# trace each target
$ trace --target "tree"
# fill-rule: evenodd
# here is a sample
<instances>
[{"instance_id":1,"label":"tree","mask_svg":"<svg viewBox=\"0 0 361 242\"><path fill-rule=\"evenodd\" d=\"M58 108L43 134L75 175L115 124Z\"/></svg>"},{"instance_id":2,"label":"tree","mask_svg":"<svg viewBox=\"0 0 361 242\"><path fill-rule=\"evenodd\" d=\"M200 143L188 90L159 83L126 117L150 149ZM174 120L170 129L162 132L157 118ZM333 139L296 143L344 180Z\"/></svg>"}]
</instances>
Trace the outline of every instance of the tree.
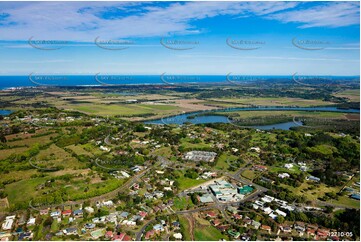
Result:
<instances>
[{"instance_id":1,"label":"tree","mask_svg":"<svg viewBox=\"0 0 361 242\"><path fill-rule=\"evenodd\" d=\"M282 216L277 216L276 221L277 223L282 224L285 220L286 219Z\"/></svg>"}]
</instances>

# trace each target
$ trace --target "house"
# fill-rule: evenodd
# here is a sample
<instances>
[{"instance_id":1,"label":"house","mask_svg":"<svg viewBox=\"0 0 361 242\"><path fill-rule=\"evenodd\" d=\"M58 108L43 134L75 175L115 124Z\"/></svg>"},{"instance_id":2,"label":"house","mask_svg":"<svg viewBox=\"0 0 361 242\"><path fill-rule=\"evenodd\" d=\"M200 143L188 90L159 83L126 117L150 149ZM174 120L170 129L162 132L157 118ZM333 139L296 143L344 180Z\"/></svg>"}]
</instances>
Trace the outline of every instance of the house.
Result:
<instances>
[{"instance_id":1,"label":"house","mask_svg":"<svg viewBox=\"0 0 361 242\"><path fill-rule=\"evenodd\" d=\"M330 234L330 230L328 229L318 229L316 234L317 234L318 237L325 238Z\"/></svg>"},{"instance_id":2,"label":"house","mask_svg":"<svg viewBox=\"0 0 361 242\"><path fill-rule=\"evenodd\" d=\"M264 212L264 213L268 215L272 213L273 211L270 207L267 207L262 209Z\"/></svg>"},{"instance_id":3,"label":"house","mask_svg":"<svg viewBox=\"0 0 361 242\"><path fill-rule=\"evenodd\" d=\"M91 229L95 228L95 224L93 223L86 223L84 226L85 229Z\"/></svg>"},{"instance_id":4,"label":"house","mask_svg":"<svg viewBox=\"0 0 361 242\"><path fill-rule=\"evenodd\" d=\"M292 169L293 168L293 164L292 163L288 163L283 166L288 169Z\"/></svg>"},{"instance_id":5,"label":"house","mask_svg":"<svg viewBox=\"0 0 361 242\"><path fill-rule=\"evenodd\" d=\"M94 213L94 209L91 207L86 207L84 208L86 212L90 214Z\"/></svg>"},{"instance_id":6,"label":"house","mask_svg":"<svg viewBox=\"0 0 361 242\"><path fill-rule=\"evenodd\" d=\"M282 173L278 174L278 177L282 179L287 178L289 178L291 176L287 173Z\"/></svg>"},{"instance_id":7,"label":"house","mask_svg":"<svg viewBox=\"0 0 361 242\"><path fill-rule=\"evenodd\" d=\"M157 224L153 226L153 229L156 231L164 231L164 228L162 224Z\"/></svg>"},{"instance_id":8,"label":"house","mask_svg":"<svg viewBox=\"0 0 361 242\"><path fill-rule=\"evenodd\" d=\"M217 217L216 213L212 211L210 211L206 213L206 217L213 218Z\"/></svg>"},{"instance_id":9,"label":"house","mask_svg":"<svg viewBox=\"0 0 361 242\"><path fill-rule=\"evenodd\" d=\"M251 224L254 228L258 230L261 225L261 223L257 221L253 220L252 220Z\"/></svg>"},{"instance_id":10,"label":"house","mask_svg":"<svg viewBox=\"0 0 361 242\"><path fill-rule=\"evenodd\" d=\"M284 217L288 216L287 215L286 213L278 209L276 209L275 212L279 215L283 216Z\"/></svg>"},{"instance_id":11,"label":"house","mask_svg":"<svg viewBox=\"0 0 361 242\"><path fill-rule=\"evenodd\" d=\"M261 228L261 230L264 230L268 232L269 234L271 231L271 227L267 225L262 225Z\"/></svg>"},{"instance_id":12,"label":"house","mask_svg":"<svg viewBox=\"0 0 361 242\"><path fill-rule=\"evenodd\" d=\"M82 218L83 216L83 210L82 209L78 209L74 211L73 212L73 216L77 218Z\"/></svg>"},{"instance_id":13,"label":"house","mask_svg":"<svg viewBox=\"0 0 361 242\"><path fill-rule=\"evenodd\" d=\"M258 165L254 165L253 168L255 170L262 171L266 171L268 168L266 166Z\"/></svg>"},{"instance_id":14,"label":"house","mask_svg":"<svg viewBox=\"0 0 361 242\"><path fill-rule=\"evenodd\" d=\"M43 209L39 211L40 213L40 215L47 215L49 211L49 209Z\"/></svg>"},{"instance_id":15,"label":"house","mask_svg":"<svg viewBox=\"0 0 361 242\"><path fill-rule=\"evenodd\" d=\"M305 224L302 222L297 222L294 224L294 228L295 230L305 232L306 231Z\"/></svg>"},{"instance_id":16,"label":"house","mask_svg":"<svg viewBox=\"0 0 361 242\"><path fill-rule=\"evenodd\" d=\"M220 225L221 223L222 222L218 219L214 219L212 222L213 225L216 226Z\"/></svg>"},{"instance_id":17,"label":"house","mask_svg":"<svg viewBox=\"0 0 361 242\"><path fill-rule=\"evenodd\" d=\"M312 228L307 228L307 234L308 236L312 236L312 237L316 235L316 230Z\"/></svg>"},{"instance_id":18,"label":"house","mask_svg":"<svg viewBox=\"0 0 361 242\"><path fill-rule=\"evenodd\" d=\"M113 201L109 200L109 201L102 202L102 205L105 206L109 207L114 206L114 205Z\"/></svg>"},{"instance_id":19,"label":"house","mask_svg":"<svg viewBox=\"0 0 361 242\"><path fill-rule=\"evenodd\" d=\"M77 235L78 234L77 229L78 228L67 228L63 230L63 233L66 235Z\"/></svg>"},{"instance_id":20,"label":"house","mask_svg":"<svg viewBox=\"0 0 361 242\"><path fill-rule=\"evenodd\" d=\"M28 220L27 225L28 226L36 225L35 224L36 219L32 217Z\"/></svg>"},{"instance_id":21,"label":"house","mask_svg":"<svg viewBox=\"0 0 361 242\"><path fill-rule=\"evenodd\" d=\"M320 182L320 178L313 176L309 175L311 176L306 177L306 180L308 180L316 182Z\"/></svg>"},{"instance_id":22,"label":"house","mask_svg":"<svg viewBox=\"0 0 361 242\"><path fill-rule=\"evenodd\" d=\"M120 217L124 219L128 217L129 215L129 213L127 212L122 212L120 215Z\"/></svg>"},{"instance_id":23,"label":"house","mask_svg":"<svg viewBox=\"0 0 361 242\"><path fill-rule=\"evenodd\" d=\"M308 169L308 167L306 166L301 166L300 169L301 171L306 172Z\"/></svg>"},{"instance_id":24,"label":"house","mask_svg":"<svg viewBox=\"0 0 361 242\"><path fill-rule=\"evenodd\" d=\"M282 232L287 233L292 233L292 229L291 226L287 225L281 225L280 228Z\"/></svg>"},{"instance_id":25,"label":"house","mask_svg":"<svg viewBox=\"0 0 361 242\"><path fill-rule=\"evenodd\" d=\"M139 214L142 218L143 220L148 214L148 213L143 211L140 211Z\"/></svg>"},{"instance_id":26,"label":"house","mask_svg":"<svg viewBox=\"0 0 361 242\"><path fill-rule=\"evenodd\" d=\"M251 224L253 220L252 220L248 217L247 217L243 219L243 227L246 227Z\"/></svg>"},{"instance_id":27,"label":"house","mask_svg":"<svg viewBox=\"0 0 361 242\"><path fill-rule=\"evenodd\" d=\"M173 237L178 240L182 240L182 234L180 233L176 233L172 235L174 236Z\"/></svg>"},{"instance_id":28,"label":"house","mask_svg":"<svg viewBox=\"0 0 361 242\"><path fill-rule=\"evenodd\" d=\"M242 219L242 215L238 214L235 214L233 215L234 219L238 220Z\"/></svg>"},{"instance_id":29,"label":"house","mask_svg":"<svg viewBox=\"0 0 361 242\"><path fill-rule=\"evenodd\" d=\"M235 239L238 239L240 237L240 233L238 231L232 230L228 230L227 233L232 237Z\"/></svg>"},{"instance_id":30,"label":"house","mask_svg":"<svg viewBox=\"0 0 361 242\"><path fill-rule=\"evenodd\" d=\"M63 212L62 210L62 215L65 216L70 216L72 214L72 210L64 210Z\"/></svg>"},{"instance_id":31,"label":"house","mask_svg":"<svg viewBox=\"0 0 361 242\"><path fill-rule=\"evenodd\" d=\"M152 236L153 238L155 234L155 230L149 230L151 231L147 231L145 235L145 239L148 240L152 238Z\"/></svg>"},{"instance_id":32,"label":"house","mask_svg":"<svg viewBox=\"0 0 361 242\"><path fill-rule=\"evenodd\" d=\"M106 231L105 235L105 239L106 238L110 239L113 238L113 232L111 231Z\"/></svg>"},{"instance_id":33,"label":"house","mask_svg":"<svg viewBox=\"0 0 361 242\"><path fill-rule=\"evenodd\" d=\"M5 230L9 230L11 229L15 219L15 215L11 215L13 216L7 216L5 219L5 220L2 225L2 229Z\"/></svg>"},{"instance_id":34,"label":"house","mask_svg":"<svg viewBox=\"0 0 361 242\"><path fill-rule=\"evenodd\" d=\"M136 226L136 222L134 221L125 220L123 221L122 222L123 225L132 226Z\"/></svg>"},{"instance_id":35,"label":"house","mask_svg":"<svg viewBox=\"0 0 361 242\"><path fill-rule=\"evenodd\" d=\"M261 149L258 147L252 147L251 146L250 151L253 151L257 153L260 153Z\"/></svg>"},{"instance_id":36,"label":"house","mask_svg":"<svg viewBox=\"0 0 361 242\"><path fill-rule=\"evenodd\" d=\"M107 152L111 151L110 150L110 148L104 146L100 146L100 150Z\"/></svg>"},{"instance_id":37,"label":"house","mask_svg":"<svg viewBox=\"0 0 361 242\"><path fill-rule=\"evenodd\" d=\"M129 237L124 233L119 233L115 235L114 234L112 240L115 241L125 241L126 237Z\"/></svg>"},{"instance_id":38,"label":"house","mask_svg":"<svg viewBox=\"0 0 361 242\"><path fill-rule=\"evenodd\" d=\"M52 212L51 212L50 216L53 217L59 217L61 215L60 211L54 211Z\"/></svg>"}]
</instances>

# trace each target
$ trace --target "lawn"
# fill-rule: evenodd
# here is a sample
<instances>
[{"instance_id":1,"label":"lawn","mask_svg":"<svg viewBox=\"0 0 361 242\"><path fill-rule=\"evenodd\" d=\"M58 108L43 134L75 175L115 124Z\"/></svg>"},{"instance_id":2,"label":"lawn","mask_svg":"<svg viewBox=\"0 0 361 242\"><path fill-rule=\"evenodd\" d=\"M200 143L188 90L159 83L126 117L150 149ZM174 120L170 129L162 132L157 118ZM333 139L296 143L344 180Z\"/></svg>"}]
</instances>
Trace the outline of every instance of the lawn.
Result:
<instances>
[{"instance_id":1,"label":"lawn","mask_svg":"<svg viewBox=\"0 0 361 242\"><path fill-rule=\"evenodd\" d=\"M244 97L240 98L228 98L210 99L210 100L218 102L225 102L238 104L249 105L273 106L293 106L293 105L305 107L311 106L330 105L334 104L334 103L321 100L312 100L299 98L295 98L273 97L263 97L259 98L255 97Z\"/></svg>"},{"instance_id":2,"label":"lawn","mask_svg":"<svg viewBox=\"0 0 361 242\"><path fill-rule=\"evenodd\" d=\"M52 137L54 137L58 135L56 134L49 134L49 135L37 137L31 138L25 138L21 140L7 142L7 145L11 146L9 147L16 146L25 146L29 147L37 143L43 145L44 145L47 143L51 142L50 139Z\"/></svg>"},{"instance_id":3,"label":"lawn","mask_svg":"<svg viewBox=\"0 0 361 242\"><path fill-rule=\"evenodd\" d=\"M347 98L352 102L360 102L360 90L358 89L347 89L349 90L345 90L341 92L337 92L339 93L334 94L334 96L339 97Z\"/></svg>"},{"instance_id":4,"label":"lawn","mask_svg":"<svg viewBox=\"0 0 361 242\"><path fill-rule=\"evenodd\" d=\"M206 148L211 148L212 146L212 145L208 143L208 144L203 142L197 143L192 143L193 141L193 139L187 138L183 138L179 141L181 141L181 146L182 146L186 149L192 149L194 150Z\"/></svg>"},{"instance_id":5,"label":"lawn","mask_svg":"<svg viewBox=\"0 0 361 242\"><path fill-rule=\"evenodd\" d=\"M65 147L68 148L75 152L78 156L79 155L93 156L93 154L87 151L80 145L72 145Z\"/></svg>"},{"instance_id":6,"label":"lawn","mask_svg":"<svg viewBox=\"0 0 361 242\"><path fill-rule=\"evenodd\" d=\"M229 163L228 165L227 160L229 161L233 161L237 159L237 157L233 155L226 154L222 154L222 156L221 154L217 160L217 163L215 167L217 169L226 171L229 167Z\"/></svg>"},{"instance_id":7,"label":"lawn","mask_svg":"<svg viewBox=\"0 0 361 242\"><path fill-rule=\"evenodd\" d=\"M318 184L320 185L315 184L315 188L311 190L306 190L312 186L312 184L308 184L305 180L304 184L303 182L300 187L295 188L291 186L283 184L281 184L281 186L286 188L295 194L301 196L299 195L304 195L306 196L308 200L313 201L324 196L326 192L333 192L337 193L340 189L340 187L328 187L327 185L323 184ZM341 196L340 195L339 200L327 200L327 202L339 205L344 205L351 206L357 208L361 207L360 206L360 202L356 200L349 198L346 196Z\"/></svg>"},{"instance_id":8,"label":"lawn","mask_svg":"<svg viewBox=\"0 0 361 242\"><path fill-rule=\"evenodd\" d=\"M290 169L289 169L282 167L276 166L278 167L274 166L268 168L270 172L279 173L292 173L299 174L302 172L300 171L298 166L294 166ZM282 166L281 164L280 166Z\"/></svg>"},{"instance_id":9,"label":"lawn","mask_svg":"<svg viewBox=\"0 0 361 242\"><path fill-rule=\"evenodd\" d=\"M182 190L184 190L201 184L205 182L207 180L200 179L198 180L185 177L180 177L182 178L178 178L177 180L179 183L179 188Z\"/></svg>"},{"instance_id":10,"label":"lawn","mask_svg":"<svg viewBox=\"0 0 361 242\"><path fill-rule=\"evenodd\" d=\"M173 112L179 110L179 108L175 106L170 105L156 104L108 104L94 103L90 103L85 105L83 104L64 104L63 108L74 110L86 113L88 114L105 116L108 115L112 116L117 115L125 117L141 115L150 114L168 114Z\"/></svg>"},{"instance_id":11,"label":"lawn","mask_svg":"<svg viewBox=\"0 0 361 242\"><path fill-rule=\"evenodd\" d=\"M250 180L253 180L257 175L255 171L250 170L246 170L244 171L243 171L241 175L246 178Z\"/></svg>"},{"instance_id":12,"label":"lawn","mask_svg":"<svg viewBox=\"0 0 361 242\"><path fill-rule=\"evenodd\" d=\"M191 236L189 232L190 232L190 228L188 220L183 216L179 215L181 216L178 216L179 221L181 225L184 229L184 240L187 241L191 241Z\"/></svg>"},{"instance_id":13,"label":"lawn","mask_svg":"<svg viewBox=\"0 0 361 242\"><path fill-rule=\"evenodd\" d=\"M5 186L5 191L8 195L8 199L10 206L18 202L30 201L33 198L43 191L36 191L36 187L45 182L47 180L46 176L41 178L36 178L23 180L13 183L9 184Z\"/></svg>"},{"instance_id":14,"label":"lawn","mask_svg":"<svg viewBox=\"0 0 361 242\"><path fill-rule=\"evenodd\" d=\"M204 227L202 225L202 228L198 227L195 228L194 233L194 237L196 241L218 241L222 239L228 239L227 236L223 235L219 230L212 226L208 226Z\"/></svg>"},{"instance_id":15,"label":"lawn","mask_svg":"<svg viewBox=\"0 0 361 242\"><path fill-rule=\"evenodd\" d=\"M175 208L177 210L184 210L188 208L188 204L189 206L193 206L193 204L189 198L185 197L178 197L174 199L174 204L173 208Z\"/></svg>"},{"instance_id":16,"label":"lawn","mask_svg":"<svg viewBox=\"0 0 361 242\"><path fill-rule=\"evenodd\" d=\"M27 147L21 147L17 148L5 149L1 150L0 155L0 160L2 160L8 158L10 155L15 154L19 154L24 152L30 148Z\"/></svg>"},{"instance_id":17,"label":"lawn","mask_svg":"<svg viewBox=\"0 0 361 242\"><path fill-rule=\"evenodd\" d=\"M69 153L65 151L54 144L53 143L50 147L45 150L41 150L39 154L35 156L35 157L32 162L34 165L46 168L50 168L58 166L62 166L65 168L77 169L81 169L86 167L86 164L79 162L76 158L72 157Z\"/></svg>"}]
</instances>

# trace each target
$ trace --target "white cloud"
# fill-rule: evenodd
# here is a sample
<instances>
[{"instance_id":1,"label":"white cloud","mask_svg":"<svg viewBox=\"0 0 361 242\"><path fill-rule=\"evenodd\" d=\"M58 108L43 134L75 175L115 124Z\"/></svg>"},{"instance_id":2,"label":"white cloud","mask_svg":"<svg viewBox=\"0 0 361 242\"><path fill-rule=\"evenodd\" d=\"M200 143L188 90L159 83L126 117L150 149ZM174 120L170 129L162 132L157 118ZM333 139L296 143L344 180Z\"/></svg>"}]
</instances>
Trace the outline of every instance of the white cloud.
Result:
<instances>
[{"instance_id":1,"label":"white cloud","mask_svg":"<svg viewBox=\"0 0 361 242\"><path fill-rule=\"evenodd\" d=\"M251 16L274 19L285 23L292 22L300 23L302 28L317 27L337 27L358 24L359 8L358 3L344 2L319 3L314 7L304 5L302 9L295 9L300 3L294 2L172 2L155 5L148 2L139 3L115 2L42 2L12 3L0 2L0 12L9 17L0 18L0 34L3 40L21 40L28 39L31 35L35 38L82 41L92 41L96 35L102 38L153 37L165 36L174 33L180 34L197 33L204 31L194 26L194 21L222 15L229 15L233 18ZM112 13L112 16L104 16L108 13ZM116 14L121 11L121 15Z\"/></svg>"},{"instance_id":2,"label":"white cloud","mask_svg":"<svg viewBox=\"0 0 361 242\"><path fill-rule=\"evenodd\" d=\"M267 18L278 20L285 23L293 22L296 23L301 23L300 28L323 27L333 27L331 28L340 27L354 25L360 23L359 2L328 2L328 3L311 8L307 9L301 9L284 12L280 13L272 14Z\"/></svg>"}]
</instances>

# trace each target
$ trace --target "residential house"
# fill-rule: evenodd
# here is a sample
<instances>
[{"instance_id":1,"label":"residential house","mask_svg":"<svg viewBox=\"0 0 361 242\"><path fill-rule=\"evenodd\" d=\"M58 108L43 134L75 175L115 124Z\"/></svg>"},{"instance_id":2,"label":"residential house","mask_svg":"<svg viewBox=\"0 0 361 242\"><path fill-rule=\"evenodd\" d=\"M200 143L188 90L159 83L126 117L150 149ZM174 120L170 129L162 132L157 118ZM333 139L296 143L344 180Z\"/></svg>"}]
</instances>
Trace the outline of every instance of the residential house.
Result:
<instances>
[{"instance_id":1,"label":"residential house","mask_svg":"<svg viewBox=\"0 0 361 242\"><path fill-rule=\"evenodd\" d=\"M54 218L55 217L59 217L61 215L60 211L55 211L51 212L50 216Z\"/></svg>"},{"instance_id":2,"label":"residential house","mask_svg":"<svg viewBox=\"0 0 361 242\"><path fill-rule=\"evenodd\" d=\"M213 225L216 226L220 225L221 223L222 222L218 219L214 219L212 222Z\"/></svg>"},{"instance_id":3,"label":"residential house","mask_svg":"<svg viewBox=\"0 0 361 242\"><path fill-rule=\"evenodd\" d=\"M240 233L238 231L232 230L228 230L228 232L227 233L232 237L235 239L238 239L240 237Z\"/></svg>"},{"instance_id":4,"label":"residential house","mask_svg":"<svg viewBox=\"0 0 361 242\"><path fill-rule=\"evenodd\" d=\"M140 210L139 215L143 218L140 220L142 220L149 214L147 212L141 211Z\"/></svg>"},{"instance_id":5,"label":"residential house","mask_svg":"<svg viewBox=\"0 0 361 242\"><path fill-rule=\"evenodd\" d=\"M63 212L62 210L62 215L65 216L70 216L72 214L72 210L64 210Z\"/></svg>"},{"instance_id":6,"label":"residential house","mask_svg":"<svg viewBox=\"0 0 361 242\"><path fill-rule=\"evenodd\" d=\"M113 237L113 231L106 231L105 236L105 238L110 239L114 238Z\"/></svg>"},{"instance_id":7,"label":"residential house","mask_svg":"<svg viewBox=\"0 0 361 242\"><path fill-rule=\"evenodd\" d=\"M73 212L73 216L77 218L82 218L83 216L83 210L82 209L78 209L74 211Z\"/></svg>"},{"instance_id":8,"label":"residential house","mask_svg":"<svg viewBox=\"0 0 361 242\"><path fill-rule=\"evenodd\" d=\"M287 233L292 233L292 229L291 226L287 225L280 225L280 228L282 232Z\"/></svg>"},{"instance_id":9,"label":"residential house","mask_svg":"<svg viewBox=\"0 0 361 242\"><path fill-rule=\"evenodd\" d=\"M178 240L182 240L182 234L180 233L176 233L172 235L174 236L173 237Z\"/></svg>"},{"instance_id":10,"label":"residential house","mask_svg":"<svg viewBox=\"0 0 361 242\"><path fill-rule=\"evenodd\" d=\"M268 232L269 233L271 233L271 227L267 225L262 225L261 228L261 230L264 230Z\"/></svg>"},{"instance_id":11,"label":"residential house","mask_svg":"<svg viewBox=\"0 0 361 242\"><path fill-rule=\"evenodd\" d=\"M153 229L156 231L160 231L160 232L164 231L164 228L162 224L157 224L153 226Z\"/></svg>"},{"instance_id":12,"label":"residential house","mask_svg":"<svg viewBox=\"0 0 361 242\"><path fill-rule=\"evenodd\" d=\"M27 223L27 226L30 226L35 225L36 219L32 217L30 217Z\"/></svg>"},{"instance_id":13,"label":"residential house","mask_svg":"<svg viewBox=\"0 0 361 242\"><path fill-rule=\"evenodd\" d=\"M145 235L145 239L148 240L154 237L156 233L155 230L149 230L151 231L147 231Z\"/></svg>"},{"instance_id":14,"label":"residential house","mask_svg":"<svg viewBox=\"0 0 361 242\"><path fill-rule=\"evenodd\" d=\"M7 216L5 219L5 220L2 225L2 229L5 230L9 230L11 229L15 219L15 215L11 215L13 216Z\"/></svg>"},{"instance_id":15,"label":"residential house","mask_svg":"<svg viewBox=\"0 0 361 242\"><path fill-rule=\"evenodd\" d=\"M282 173L278 174L278 177L282 179L287 178L289 178L291 176L287 173Z\"/></svg>"},{"instance_id":16,"label":"residential house","mask_svg":"<svg viewBox=\"0 0 361 242\"><path fill-rule=\"evenodd\" d=\"M84 208L86 212L90 214L94 213L94 209L91 207L86 207Z\"/></svg>"},{"instance_id":17,"label":"residential house","mask_svg":"<svg viewBox=\"0 0 361 242\"><path fill-rule=\"evenodd\" d=\"M251 224L254 228L258 230L261 225L261 223L257 221L253 220L252 220Z\"/></svg>"},{"instance_id":18,"label":"residential house","mask_svg":"<svg viewBox=\"0 0 361 242\"><path fill-rule=\"evenodd\" d=\"M78 234L77 229L78 228L67 228L63 230L63 233L66 235L77 235Z\"/></svg>"},{"instance_id":19,"label":"residential house","mask_svg":"<svg viewBox=\"0 0 361 242\"><path fill-rule=\"evenodd\" d=\"M306 177L306 180L317 182L320 182L320 178L313 176L309 175L311 176Z\"/></svg>"},{"instance_id":20,"label":"residential house","mask_svg":"<svg viewBox=\"0 0 361 242\"><path fill-rule=\"evenodd\" d=\"M39 211L40 213L40 215L47 215L49 211L49 209L43 209Z\"/></svg>"},{"instance_id":21,"label":"residential house","mask_svg":"<svg viewBox=\"0 0 361 242\"><path fill-rule=\"evenodd\" d=\"M86 223L84 226L85 229L91 229L95 228L95 224L93 223Z\"/></svg>"},{"instance_id":22,"label":"residential house","mask_svg":"<svg viewBox=\"0 0 361 242\"><path fill-rule=\"evenodd\" d=\"M214 218L217 217L216 213L212 211L210 211L206 213L206 217L210 218Z\"/></svg>"},{"instance_id":23,"label":"residential house","mask_svg":"<svg viewBox=\"0 0 361 242\"><path fill-rule=\"evenodd\" d=\"M305 224L302 222L296 222L294 225L294 229L298 231L305 232L306 231Z\"/></svg>"}]
</instances>

